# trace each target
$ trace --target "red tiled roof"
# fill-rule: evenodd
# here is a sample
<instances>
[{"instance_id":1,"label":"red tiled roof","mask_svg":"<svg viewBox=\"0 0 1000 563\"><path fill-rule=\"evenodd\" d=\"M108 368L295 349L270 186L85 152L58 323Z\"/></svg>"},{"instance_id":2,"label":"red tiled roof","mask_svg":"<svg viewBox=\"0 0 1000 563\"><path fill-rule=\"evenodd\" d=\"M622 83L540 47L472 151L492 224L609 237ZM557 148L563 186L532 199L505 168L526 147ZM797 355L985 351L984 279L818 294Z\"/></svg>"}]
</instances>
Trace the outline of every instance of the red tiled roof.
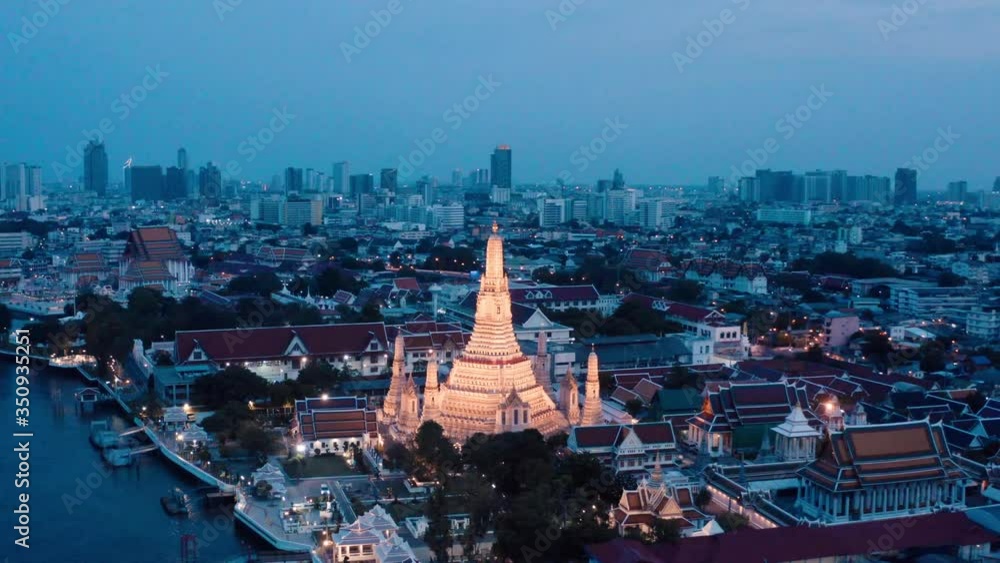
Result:
<instances>
[{"instance_id":1,"label":"red tiled roof","mask_svg":"<svg viewBox=\"0 0 1000 563\"><path fill-rule=\"evenodd\" d=\"M142 227L131 232L125 251L125 257L138 260L154 260L158 261L169 260L185 260L185 255L176 234L172 229L165 227Z\"/></svg>"},{"instance_id":2,"label":"red tiled roof","mask_svg":"<svg viewBox=\"0 0 1000 563\"><path fill-rule=\"evenodd\" d=\"M313 357L328 357L347 354L359 354L365 352L372 339L376 339L384 350L388 350L385 325L381 322L331 325L320 325L191 331L177 331L175 341L176 356L183 364L198 344L212 362L224 362L256 360L281 358L296 335L306 347L306 355Z\"/></svg>"},{"instance_id":3,"label":"red tiled roof","mask_svg":"<svg viewBox=\"0 0 1000 563\"><path fill-rule=\"evenodd\" d=\"M746 529L723 534L683 539L673 544L665 543L647 546L637 541L619 538L602 544L590 545L586 548L593 560L602 563L755 563L812 560L837 556L862 556L878 549L883 537L889 537L893 550L974 545L999 541L1000 537L975 523L963 513L942 512L930 515L864 522L832 526L807 527L803 526L762 529Z\"/></svg>"},{"instance_id":4,"label":"red tiled roof","mask_svg":"<svg viewBox=\"0 0 1000 563\"><path fill-rule=\"evenodd\" d=\"M304 441L344 438L362 437L366 434L373 438L377 436L376 415L375 411L368 409L366 400L362 398L348 397L337 397L324 400L320 398L311 398L297 401L295 406L296 416L293 422L293 430L299 433Z\"/></svg>"},{"instance_id":5,"label":"red tiled roof","mask_svg":"<svg viewBox=\"0 0 1000 563\"><path fill-rule=\"evenodd\" d=\"M838 491L857 490L867 485L891 482L905 482L931 479L950 480L961 478L963 474L951 457L940 425L932 425L924 420L904 423L863 426L849 426L843 432L833 434L829 443L814 462L799 471L804 477L828 489Z\"/></svg>"}]
</instances>

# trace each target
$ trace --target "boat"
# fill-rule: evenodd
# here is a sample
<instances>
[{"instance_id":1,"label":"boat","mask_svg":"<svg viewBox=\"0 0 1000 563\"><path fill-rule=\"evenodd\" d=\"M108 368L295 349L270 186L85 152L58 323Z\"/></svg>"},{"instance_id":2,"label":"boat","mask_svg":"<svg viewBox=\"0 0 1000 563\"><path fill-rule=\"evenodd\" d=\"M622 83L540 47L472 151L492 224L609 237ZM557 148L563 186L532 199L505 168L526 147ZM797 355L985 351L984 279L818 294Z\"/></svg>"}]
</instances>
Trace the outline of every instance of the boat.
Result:
<instances>
[{"instance_id":1,"label":"boat","mask_svg":"<svg viewBox=\"0 0 1000 563\"><path fill-rule=\"evenodd\" d=\"M113 467L122 467L130 465L132 458L132 452L131 448L125 447L114 447L112 448L105 448L102 452L105 461Z\"/></svg>"},{"instance_id":2,"label":"boat","mask_svg":"<svg viewBox=\"0 0 1000 563\"><path fill-rule=\"evenodd\" d=\"M190 515L191 511L191 502L189 496L180 489L175 487L169 496L160 497L161 504L166 512L170 515Z\"/></svg>"},{"instance_id":3,"label":"boat","mask_svg":"<svg viewBox=\"0 0 1000 563\"><path fill-rule=\"evenodd\" d=\"M115 431L110 429L109 422L105 420L91 421L90 432L90 440L95 446L101 449L111 447L117 444L119 440L119 434Z\"/></svg>"}]
</instances>

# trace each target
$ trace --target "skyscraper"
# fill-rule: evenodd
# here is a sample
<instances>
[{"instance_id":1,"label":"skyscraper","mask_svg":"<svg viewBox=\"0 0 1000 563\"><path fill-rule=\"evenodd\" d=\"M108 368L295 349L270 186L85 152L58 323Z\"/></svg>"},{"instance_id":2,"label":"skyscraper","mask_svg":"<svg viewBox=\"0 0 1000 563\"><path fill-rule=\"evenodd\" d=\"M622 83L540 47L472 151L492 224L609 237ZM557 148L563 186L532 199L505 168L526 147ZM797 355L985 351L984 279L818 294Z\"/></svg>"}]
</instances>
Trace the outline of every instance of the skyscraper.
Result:
<instances>
[{"instance_id":1,"label":"skyscraper","mask_svg":"<svg viewBox=\"0 0 1000 563\"><path fill-rule=\"evenodd\" d=\"M170 166L166 170L164 185L164 200L182 199L187 197L186 184L186 172L182 168Z\"/></svg>"},{"instance_id":2,"label":"skyscraper","mask_svg":"<svg viewBox=\"0 0 1000 563\"><path fill-rule=\"evenodd\" d=\"M998 176L997 178L996 176L993 186L993 192L996 193L1000 193L1000 176Z\"/></svg>"},{"instance_id":3,"label":"skyscraper","mask_svg":"<svg viewBox=\"0 0 1000 563\"><path fill-rule=\"evenodd\" d=\"M26 164L22 163L6 165L6 175L3 193L3 198L6 208L11 208L16 207L19 194L26 192L27 180Z\"/></svg>"},{"instance_id":4,"label":"skyscraper","mask_svg":"<svg viewBox=\"0 0 1000 563\"><path fill-rule=\"evenodd\" d=\"M902 168L898 168L895 175L894 200L894 205L898 206L915 204L917 200L917 171L914 169Z\"/></svg>"},{"instance_id":5,"label":"skyscraper","mask_svg":"<svg viewBox=\"0 0 1000 563\"><path fill-rule=\"evenodd\" d=\"M104 144L91 141L85 149L84 154L84 190L95 192L99 196L105 196L108 183L108 160Z\"/></svg>"},{"instance_id":6,"label":"skyscraper","mask_svg":"<svg viewBox=\"0 0 1000 563\"><path fill-rule=\"evenodd\" d=\"M164 180L162 168L158 165L152 166L140 166L132 165L126 169L126 173L129 177L128 183L131 188L131 195L132 201L137 201L141 200L152 201L163 199L163 195Z\"/></svg>"},{"instance_id":7,"label":"skyscraper","mask_svg":"<svg viewBox=\"0 0 1000 563\"><path fill-rule=\"evenodd\" d=\"M187 152L185 148L182 147L178 149L177 158L177 168L181 170L187 170L188 166L188 159Z\"/></svg>"},{"instance_id":8,"label":"skyscraper","mask_svg":"<svg viewBox=\"0 0 1000 563\"><path fill-rule=\"evenodd\" d=\"M510 189L512 186L512 152L510 146L506 145L498 145L491 156L491 165L490 174L493 185L502 188Z\"/></svg>"},{"instance_id":9,"label":"skyscraper","mask_svg":"<svg viewBox=\"0 0 1000 563\"><path fill-rule=\"evenodd\" d=\"M363 194L371 194L374 190L374 180L372 174L358 174L350 176L350 194L352 198L356 199Z\"/></svg>"},{"instance_id":10,"label":"skyscraper","mask_svg":"<svg viewBox=\"0 0 1000 563\"><path fill-rule=\"evenodd\" d=\"M963 202L966 200L968 192L968 182L963 180L961 181L954 181L949 183L947 187L947 192L946 194L948 201L955 202Z\"/></svg>"},{"instance_id":11,"label":"skyscraper","mask_svg":"<svg viewBox=\"0 0 1000 563\"><path fill-rule=\"evenodd\" d=\"M334 191L339 194L344 194L348 193L350 185L349 186L350 167L349 162L345 161L333 163L332 175L334 184Z\"/></svg>"},{"instance_id":12,"label":"skyscraper","mask_svg":"<svg viewBox=\"0 0 1000 563\"><path fill-rule=\"evenodd\" d=\"M613 175L612 185L612 189L624 189L625 183L623 176L620 170L616 168Z\"/></svg>"},{"instance_id":13,"label":"skyscraper","mask_svg":"<svg viewBox=\"0 0 1000 563\"><path fill-rule=\"evenodd\" d=\"M199 195L203 198L220 198L222 195L222 181L221 170L211 162L199 169Z\"/></svg>"},{"instance_id":14,"label":"skyscraper","mask_svg":"<svg viewBox=\"0 0 1000 563\"><path fill-rule=\"evenodd\" d=\"M454 186L461 186L463 182L463 169L457 168L452 171L451 180L451 184Z\"/></svg>"},{"instance_id":15,"label":"skyscraper","mask_svg":"<svg viewBox=\"0 0 1000 563\"><path fill-rule=\"evenodd\" d=\"M303 171L301 168L289 167L285 169L284 180L284 185L286 194L303 192Z\"/></svg>"},{"instance_id":16,"label":"skyscraper","mask_svg":"<svg viewBox=\"0 0 1000 563\"><path fill-rule=\"evenodd\" d=\"M393 168L382 168L380 176L380 190L388 192L396 192L398 187L397 183L398 173L397 169Z\"/></svg>"}]
</instances>

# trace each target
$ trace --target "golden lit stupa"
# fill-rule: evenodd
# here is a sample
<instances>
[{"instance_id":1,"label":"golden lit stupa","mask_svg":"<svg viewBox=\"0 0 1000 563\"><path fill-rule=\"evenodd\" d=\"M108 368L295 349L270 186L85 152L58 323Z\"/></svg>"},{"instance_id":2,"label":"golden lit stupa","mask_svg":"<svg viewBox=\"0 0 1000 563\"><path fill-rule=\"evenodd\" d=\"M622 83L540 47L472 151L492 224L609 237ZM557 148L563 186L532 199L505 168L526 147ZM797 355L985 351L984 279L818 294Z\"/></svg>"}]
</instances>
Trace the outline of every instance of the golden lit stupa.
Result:
<instances>
[{"instance_id":1,"label":"golden lit stupa","mask_svg":"<svg viewBox=\"0 0 1000 563\"><path fill-rule=\"evenodd\" d=\"M534 372L532 360L523 354L514 334L507 276L504 271L503 243L495 223L487 245L486 266L477 300L474 329L461 357L456 359L447 382L439 385L433 417L453 440L463 440L478 432L490 434L534 428L546 435L568 430L569 423L566 416L558 410L554 401L539 383Z\"/></svg>"}]
</instances>

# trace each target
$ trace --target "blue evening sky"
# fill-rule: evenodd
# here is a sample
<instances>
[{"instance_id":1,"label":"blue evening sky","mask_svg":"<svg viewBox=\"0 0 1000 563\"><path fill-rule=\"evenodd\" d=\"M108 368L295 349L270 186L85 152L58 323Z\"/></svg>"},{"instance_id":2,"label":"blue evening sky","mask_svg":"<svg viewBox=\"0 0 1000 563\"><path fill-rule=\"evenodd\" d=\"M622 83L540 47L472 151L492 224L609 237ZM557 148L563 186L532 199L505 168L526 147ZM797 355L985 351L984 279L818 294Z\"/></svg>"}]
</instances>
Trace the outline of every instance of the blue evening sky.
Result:
<instances>
[{"instance_id":1,"label":"blue evening sky","mask_svg":"<svg viewBox=\"0 0 1000 563\"><path fill-rule=\"evenodd\" d=\"M164 0L64 0L56 15L43 19L38 0L7 0L0 5L0 161L42 164L46 181L54 181L53 162L66 162L66 150L107 118L115 128L106 138L114 181L120 180L120 164L131 155L137 164L174 164L177 147L186 146L192 163L237 161L245 178L268 180L289 164L329 171L333 161L350 160L353 173L394 166L438 127L447 135L417 169L449 181L452 168L488 167L490 150L500 142L513 146L514 182L551 181L564 170L588 183L620 167L630 183L703 184L709 175L727 176L772 136L779 146L762 167L801 170L829 167L885 175L934 144L940 128L957 135L920 174L920 189L942 189L949 180L969 179L971 190L984 188L1000 175L997 98L1000 87L1000 2L989 0L705 0L690 3L649 0L404 0L386 25L375 24L371 13L395 4L389 0L366 1ZM274 110L284 108L296 117L250 160L240 143L269 124ZM601 135L608 118L628 125L583 171L573 152ZM789 135L778 132L779 120L809 101L812 87L834 93ZM168 74L124 117L120 97L142 84L148 66ZM476 93L481 76L500 84L460 120L446 111ZM366 26L379 33L346 60L342 49ZM679 66L676 58L701 31L704 48ZM45 26L25 30L23 17L34 18ZM728 23L712 24L726 9Z\"/></svg>"}]
</instances>

